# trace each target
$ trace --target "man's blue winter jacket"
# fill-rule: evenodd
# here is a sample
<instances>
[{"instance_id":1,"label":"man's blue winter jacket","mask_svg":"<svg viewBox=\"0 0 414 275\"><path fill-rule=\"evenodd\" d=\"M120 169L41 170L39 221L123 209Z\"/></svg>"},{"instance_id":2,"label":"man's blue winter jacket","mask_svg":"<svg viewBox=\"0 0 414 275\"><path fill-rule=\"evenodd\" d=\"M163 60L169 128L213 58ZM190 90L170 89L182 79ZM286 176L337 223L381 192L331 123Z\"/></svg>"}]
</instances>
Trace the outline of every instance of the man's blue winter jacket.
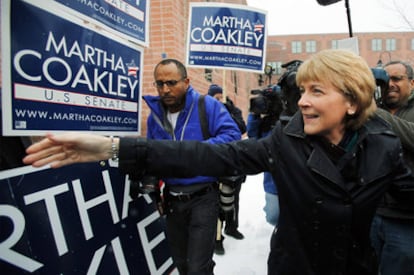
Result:
<instances>
[{"instance_id":1,"label":"man's blue winter jacket","mask_svg":"<svg viewBox=\"0 0 414 275\"><path fill-rule=\"evenodd\" d=\"M200 94L193 89L190 85L186 94L185 107L181 110L177 120L175 130L168 129L167 122L167 112L163 107L159 96L144 96L143 98L149 107L151 111L147 121L147 138L151 139L180 140L204 140L199 118L198 101ZM216 144L229 142L241 139L241 134L236 123L235 123L222 103L209 96L205 96L205 109L208 122L210 138L206 142ZM216 181L217 179L213 177L198 176L193 178L171 178L163 179L165 183L174 185L178 184L183 185Z\"/></svg>"}]
</instances>

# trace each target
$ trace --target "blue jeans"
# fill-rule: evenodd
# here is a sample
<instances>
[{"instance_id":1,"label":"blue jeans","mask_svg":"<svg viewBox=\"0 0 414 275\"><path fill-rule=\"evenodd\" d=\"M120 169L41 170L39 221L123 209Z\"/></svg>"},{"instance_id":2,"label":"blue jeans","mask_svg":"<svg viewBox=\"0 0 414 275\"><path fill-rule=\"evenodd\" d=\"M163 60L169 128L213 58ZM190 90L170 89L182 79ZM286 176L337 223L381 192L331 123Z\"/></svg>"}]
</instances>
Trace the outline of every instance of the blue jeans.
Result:
<instances>
[{"instance_id":1,"label":"blue jeans","mask_svg":"<svg viewBox=\"0 0 414 275\"><path fill-rule=\"evenodd\" d=\"M274 226L276 226L278 222L279 216L279 201L278 196L279 195L266 192L265 193L265 205L263 209L265 213L266 217L266 221L270 224Z\"/></svg>"},{"instance_id":2,"label":"blue jeans","mask_svg":"<svg viewBox=\"0 0 414 275\"><path fill-rule=\"evenodd\" d=\"M372 245L376 251L378 256L380 275L414 275L414 220L407 220L387 218L377 215L374 218L371 228L371 239Z\"/></svg>"}]
</instances>

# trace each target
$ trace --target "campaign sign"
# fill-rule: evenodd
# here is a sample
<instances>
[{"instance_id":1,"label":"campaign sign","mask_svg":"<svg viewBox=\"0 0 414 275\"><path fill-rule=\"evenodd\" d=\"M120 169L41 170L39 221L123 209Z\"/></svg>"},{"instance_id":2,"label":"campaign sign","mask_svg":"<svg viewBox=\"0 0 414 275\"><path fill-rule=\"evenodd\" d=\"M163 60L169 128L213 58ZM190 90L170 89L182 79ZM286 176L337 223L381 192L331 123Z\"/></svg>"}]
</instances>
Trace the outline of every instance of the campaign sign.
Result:
<instances>
[{"instance_id":1,"label":"campaign sign","mask_svg":"<svg viewBox=\"0 0 414 275\"><path fill-rule=\"evenodd\" d=\"M73 131L95 132L102 134L123 135L140 133L140 119L139 115L141 107L140 92L142 73L142 50L132 43L128 43L102 30L98 31L87 28L82 22L68 14L60 13L45 1L34 1L37 6L21 0L6 0L2 3L2 69L3 85L2 89L3 135L38 135L46 132Z\"/></svg>"},{"instance_id":2,"label":"campaign sign","mask_svg":"<svg viewBox=\"0 0 414 275\"><path fill-rule=\"evenodd\" d=\"M250 71L262 73L265 65L267 33L267 13L247 6L217 3L190 3L190 18L188 34L187 55L187 65L191 67L210 67L226 69L233 69Z\"/></svg>"},{"instance_id":3,"label":"campaign sign","mask_svg":"<svg viewBox=\"0 0 414 275\"><path fill-rule=\"evenodd\" d=\"M125 37L125 38L145 46L149 46L149 1L145 0L87 0L79 1L55 0L76 12L76 15L81 17L86 20L91 21L103 27L109 28L118 32L118 34Z\"/></svg>"},{"instance_id":4,"label":"campaign sign","mask_svg":"<svg viewBox=\"0 0 414 275\"><path fill-rule=\"evenodd\" d=\"M35 169L29 166L0 172L0 266L1 274L91 274L171 274L175 269L172 263L164 230L166 221L159 215L148 195L142 195L132 201L129 195L129 178L121 174L116 167L111 167L107 161L102 163L78 164L56 169Z\"/></svg>"}]
</instances>

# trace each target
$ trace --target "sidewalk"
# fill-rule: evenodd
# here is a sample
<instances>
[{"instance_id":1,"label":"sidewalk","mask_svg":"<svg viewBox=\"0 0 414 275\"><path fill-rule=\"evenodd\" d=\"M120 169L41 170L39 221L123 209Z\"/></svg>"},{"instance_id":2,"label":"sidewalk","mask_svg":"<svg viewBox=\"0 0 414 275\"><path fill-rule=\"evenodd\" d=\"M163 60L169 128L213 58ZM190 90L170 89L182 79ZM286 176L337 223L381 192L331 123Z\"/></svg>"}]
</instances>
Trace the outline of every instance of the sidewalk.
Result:
<instances>
[{"instance_id":1,"label":"sidewalk","mask_svg":"<svg viewBox=\"0 0 414 275\"><path fill-rule=\"evenodd\" d=\"M214 272L217 275L263 275L267 274L267 259L269 251L270 239L273 227L266 222L263 209L264 203L263 174L252 176L248 176L246 181L242 186L240 197L239 230L246 237L242 240L237 240L224 234L225 238L223 244L225 251L225 255L214 255L214 260L216 264Z\"/></svg>"}]
</instances>

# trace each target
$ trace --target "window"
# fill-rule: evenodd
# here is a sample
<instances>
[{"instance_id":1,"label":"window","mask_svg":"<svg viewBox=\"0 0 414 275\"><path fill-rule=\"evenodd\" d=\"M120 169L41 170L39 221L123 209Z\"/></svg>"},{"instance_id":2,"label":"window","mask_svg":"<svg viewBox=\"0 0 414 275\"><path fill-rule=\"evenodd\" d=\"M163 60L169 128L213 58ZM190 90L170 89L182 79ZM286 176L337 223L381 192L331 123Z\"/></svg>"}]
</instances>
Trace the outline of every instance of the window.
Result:
<instances>
[{"instance_id":1,"label":"window","mask_svg":"<svg viewBox=\"0 0 414 275\"><path fill-rule=\"evenodd\" d=\"M331 43L331 48L334 49L338 49L338 40L332 40Z\"/></svg>"},{"instance_id":2,"label":"window","mask_svg":"<svg viewBox=\"0 0 414 275\"><path fill-rule=\"evenodd\" d=\"M382 39L373 39L372 42L372 51L382 51Z\"/></svg>"},{"instance_id":3,"label":"window","mask_svg":"<svg viewBox=\"0 0 414 275\"><path fill-rule=\"evenodd\" d=\"M386 39L386 50L389 51L395 51L396 49L396 40L393 38L389 39Z\"/></svg>"},{"instance_id":4,"label":"window","mask_svg":"<svg viewBox=\"0 0 414 275\"><path fill-rule=\"evenodd\" d=\"M412 38L411 41L411 50L414 50L414 38Z\"/></svg>"},{"instance_id":5,"label":"window","mask_svg":"<svg viewBox=\"0 0 414 275\"><path fill-rule=\"evenodd\" d=\"M292 49L292 53L301 53L302 51L302 45L300 41L292 41L291 44Z\"/></svg>"},{"instance_id":6,"label":"window","mask_svg":"<svg viewBox=\"0 0 414 275\"><path fill-rule=\"evenodd\" d=\"M312 53L316 52L316 41L312 40L313 41L307 41L305 42L306 48L306 52L308 53Z\"/></svg>"}]
</instances>

